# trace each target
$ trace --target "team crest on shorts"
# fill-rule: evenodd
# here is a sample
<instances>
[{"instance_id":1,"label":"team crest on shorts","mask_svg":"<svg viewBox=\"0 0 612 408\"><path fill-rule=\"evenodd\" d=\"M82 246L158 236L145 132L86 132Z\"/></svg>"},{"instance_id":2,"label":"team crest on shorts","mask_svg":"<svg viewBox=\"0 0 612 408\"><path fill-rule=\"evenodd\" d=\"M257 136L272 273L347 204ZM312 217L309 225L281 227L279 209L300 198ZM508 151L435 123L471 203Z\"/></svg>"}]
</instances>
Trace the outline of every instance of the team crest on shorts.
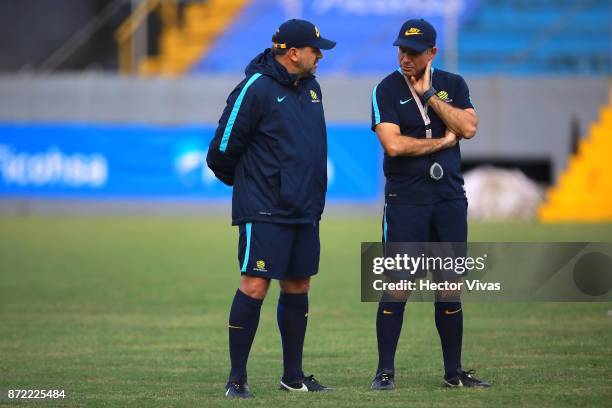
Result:
<instances>
[{"instance_id":1,"label":"team crest on shorts","mask_svg":"<svg viewBox=\"0 0 612 408\"><path fill-rule=\"evenodd\" d=\"M265 260L259 260L257 261L256 262L256 267L253 269L256 271L263 272L267 272Z\"/></svg>"}]
</instances>

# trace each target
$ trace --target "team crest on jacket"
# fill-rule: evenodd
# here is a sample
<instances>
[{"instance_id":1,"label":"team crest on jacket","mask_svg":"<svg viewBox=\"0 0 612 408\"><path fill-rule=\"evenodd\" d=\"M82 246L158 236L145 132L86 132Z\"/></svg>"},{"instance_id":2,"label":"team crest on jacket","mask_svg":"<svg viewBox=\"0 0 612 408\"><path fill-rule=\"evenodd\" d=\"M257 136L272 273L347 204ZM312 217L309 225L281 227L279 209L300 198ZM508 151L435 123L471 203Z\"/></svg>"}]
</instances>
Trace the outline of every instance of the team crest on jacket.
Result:
<instances>
[{"instance_id":1,"label":"team crest on jacket","mask_svg":"<svg viewBox=\"0 0 612 408\"><path fill-rule=\"evenodd\" d=\"M319 103L320 101L317 94L314 90L310 90L310 95L313 103Z\"/></svg>"}]
</instances>

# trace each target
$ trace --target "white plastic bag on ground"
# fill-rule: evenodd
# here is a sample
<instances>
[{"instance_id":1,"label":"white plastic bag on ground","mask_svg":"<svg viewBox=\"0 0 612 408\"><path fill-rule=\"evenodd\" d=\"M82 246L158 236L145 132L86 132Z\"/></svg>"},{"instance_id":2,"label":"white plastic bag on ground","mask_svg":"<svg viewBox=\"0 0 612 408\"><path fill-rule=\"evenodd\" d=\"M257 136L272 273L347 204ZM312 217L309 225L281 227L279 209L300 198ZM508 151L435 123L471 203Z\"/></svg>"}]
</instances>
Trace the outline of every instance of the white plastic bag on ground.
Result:
<instances>
[{"instance_id":1,"label":"white plastic bag on ground","mask_svg":"<svg viewBox=\"0 0 612 408\"><path fill-rule=\"evenodd\" d=\"M497 168L490 166L482 166L469 171L464 176L465 183L464 187L469 201L468 216L471 220L532 220L536 218L537 211L543 200L544 192L536 183L524 175L523 171Z\"/></svg>"}]
</instances>

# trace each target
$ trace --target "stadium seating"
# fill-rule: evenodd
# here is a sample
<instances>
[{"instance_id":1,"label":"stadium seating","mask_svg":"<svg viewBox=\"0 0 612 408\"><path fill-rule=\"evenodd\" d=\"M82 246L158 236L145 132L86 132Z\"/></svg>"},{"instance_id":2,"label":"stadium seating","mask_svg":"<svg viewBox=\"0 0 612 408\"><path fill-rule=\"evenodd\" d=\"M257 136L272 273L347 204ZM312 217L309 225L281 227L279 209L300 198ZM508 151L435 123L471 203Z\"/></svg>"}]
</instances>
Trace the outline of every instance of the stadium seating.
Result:
<instances>
[{"instance_id":1,"label":"stadium seating","mask_svg":"<svg viewBox=\"0 0 612 408\"><path fill-rule=\"evenodd\" d=\"M577 154L571 157L567 170L561 174L558 185L549 190L545 204L540 208L539 215L540 220L544 222L551 222L568 221L591 222L612 221L612 168L609 163L612 152L612 89L608 106L602 107L599 121L590 127L590 132L587 138L581 140Z\"/></svg>"},{"instance_id":2,"label":"stadium seating","mask_svg":"<svg viewBox=\"0 0 612 408\"><path fill-rule=\"evenodd\" d=\"M463 74L474 75L514 74L518 75L565 74L609 75L612 71L611 62L612 7L609 0L584 0L580 1L558 0L463 0L459 21L459 69ZM373 8L357 13L350 9L350 1L327 3L340 4L323 10L319 6L323 1L302 1L302 17L316 22L326 36L338 41L339 45L320 68L320 73L376 73L387 72L393 68L394 62L390 44L403 20L416 15L424 15L439 29L439 50L443 53L444 27L442 13L422 13L415 9L402 13L384 13ZM191 72L241 73L249 57L260 51L268 42L273 29L287 16L279 1L251 0L239 16L207 50L193 67ZM444 58L438 58L437 67L444 68Z\"/></svg>"},{"instance_id":3,"label":"stadium seating","mask_svg":"<svg viewBox=\"0 0 612 408\"><path fill-rule=\"evenodd\" d=\"M406 3L392 1L388 10L382 10L376 6L386 1L367 2L359 0L353 1L317 0L313 1L301 1L300 17L314 22L319 28L323 36L337 42L338 46L326 54L325 60L318 69L318 74L332 74L348 75L390 72L397 67L396 52L392 45L401 25L407 18L424 15L410 8L411 1ZM192 69L191 73L241 73L252 57L270 45L272 35L281 22L294 15L286 11L282 1L262 0L251 0L231 27L219 37L208 53ZM444 36L444 26L442 22L442 10L439 6L436 10L427 13L427 18L437 27L440 38ZM477 0L463 0L464 7L459 18L463 18L473 11ZM359 10L353 8L356 3L365 6ZM398 12L390 6L392 2L396 8L406 12ZM444 61L440 60L437 67L441 68Z\"/></svg>"},{"instance_id":4,"label":"stadium seating","mask_svg":"<svg viewBox=\"0 0 612 408\"><path fill-rule=\"evenodd\" d=\"M484 74L508 73L513 74L603 74L608 75L612 72L610 59L611 47L611 19L612 13L610 0L569 1L535 0L531 1L511 0L483 0L477 12L468 19L461 31L459 50L461 72L467 73Z\"/></svg>"},{"instance_id":5,"label":"stadium seating","mask_svg":"<svg viewBox=\"0 0 612 408\"><path fill-rule=\"evenodd\" d=\"M140 73L145 75L158 74L165 74L172 75L181 74L188 70L201 56L205 54L217 36L224 31L247 2L247 0L206 0L208 1L189 2L184 6L182 24L163 28L160 37L160 56L150 57L144 60L139 67Z\"/></svg>"}]
</instances>

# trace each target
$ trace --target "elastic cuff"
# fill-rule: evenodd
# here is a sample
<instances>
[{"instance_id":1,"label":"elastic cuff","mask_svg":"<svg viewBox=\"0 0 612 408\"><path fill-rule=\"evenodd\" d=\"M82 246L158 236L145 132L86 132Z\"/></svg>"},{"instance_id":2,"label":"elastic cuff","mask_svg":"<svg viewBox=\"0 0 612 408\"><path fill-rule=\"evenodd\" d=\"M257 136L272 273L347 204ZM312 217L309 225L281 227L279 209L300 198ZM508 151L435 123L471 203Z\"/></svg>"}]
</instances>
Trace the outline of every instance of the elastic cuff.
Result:
<instances>
[{"instance_id":1,"label":"elastic cuff","mask_svg":"<svg viewBox=\"0 0 612 408\"><path fill-rule=\"evenodd\" d=\"M263 299L257 299L249 296L244 293L238 289L237 288L236 294L235 296L239 298L246 303L247 303L253 306L260 307L261 307L262 303L263 303Z\"/></svg>"}]
</instances>

